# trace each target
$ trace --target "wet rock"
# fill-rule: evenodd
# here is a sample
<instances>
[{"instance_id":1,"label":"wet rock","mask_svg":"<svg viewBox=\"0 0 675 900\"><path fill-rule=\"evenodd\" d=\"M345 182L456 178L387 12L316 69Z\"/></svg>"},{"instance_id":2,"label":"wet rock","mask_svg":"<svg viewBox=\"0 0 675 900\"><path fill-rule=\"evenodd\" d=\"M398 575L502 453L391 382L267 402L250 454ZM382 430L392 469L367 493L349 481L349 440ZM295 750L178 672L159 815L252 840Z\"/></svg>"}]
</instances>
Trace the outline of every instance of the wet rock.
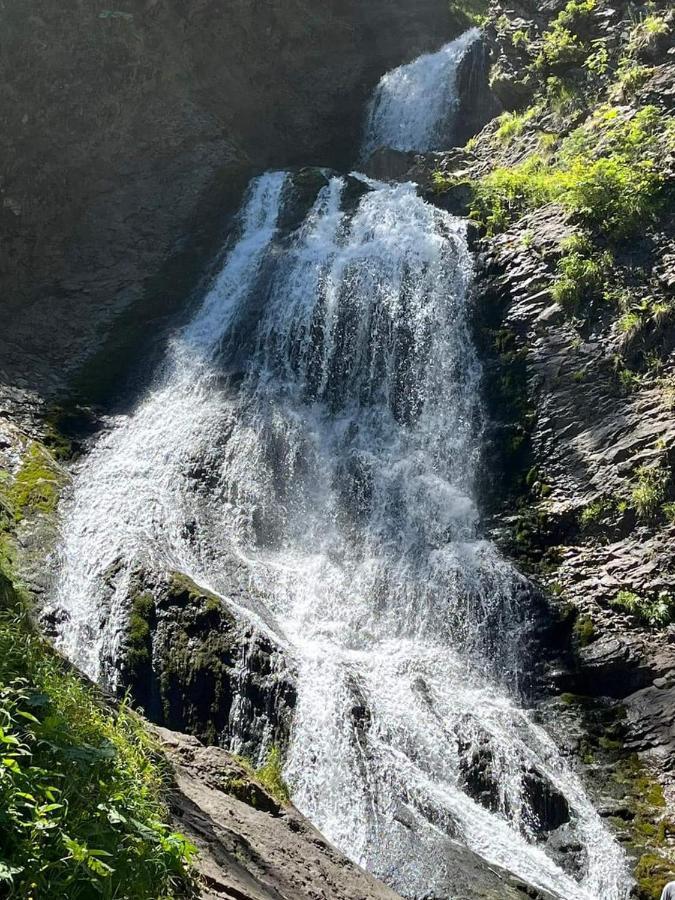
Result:
<instances>
[{"instance_id":1,"label":"wet rock","mask_svg":"<svg viewBox=\"0 0 675 900\"><path fill-rule=\"evenodd\" d=\"M459 102L458 111L454 126L452 139L448 144L460 146L479 131L487 122L502 111L502 104L491 87L489 79L491 61L489 48L483 38L472 43L459 64L457 71L457 94Z\"/></svg>"},{"instance_id":2,"label":"wet rock","mask_svg":"<svg viewBox=\"0 0 675 900\"><path fill-rule=\"evenodd\" d=\"M364 166L365 173L375 179L386 181L398 181L411 180L410 173L420 155L414 152L397 150L390 148L379 148L373 153Z\"/></svg>"},{"instance_id":3,"label":"wet rock","mask_svg":"<svg viewBox=\"0 0 675 900\"><path fill-rule=\"evenodd\" d=\"M292 669L281 648L270 634L235 612L223 599L199 586L182 574L173 573L163 579L137 575L135 593L131 599L129 631L119 664L122 688L130 688L134 698L153 722L194 735L204 741L230 747L256 758L271 744L286 745L296 696Z\"/></svg>"},{"instance_id":4,"label":"wet rock","mask_svg":"<svg viewBox=\"0 0 675 900\"><path fill-rule=\"evenodd\" d=\"M552 786L550 782L539 772L535 770L531 770L525 774L523 779L524 803L523 817L529 829L537 835L542 836L557 829L569 821L570 817L569 806L564 796Z\"/></svg>"},{"instance_id":5,"label":"wet rock","mask_svg":"<svg viewBox=\"0 0 675 900\"><path fill-rule=\"evenodd\" d=\"M659 766L670 772L675 768L675 686L661 680L661 684L647 687L627 697L624 701L626 711L627 745L630 749L640 752L647 751L652 759L658 761Z\"/></svg>"}]
</instances>

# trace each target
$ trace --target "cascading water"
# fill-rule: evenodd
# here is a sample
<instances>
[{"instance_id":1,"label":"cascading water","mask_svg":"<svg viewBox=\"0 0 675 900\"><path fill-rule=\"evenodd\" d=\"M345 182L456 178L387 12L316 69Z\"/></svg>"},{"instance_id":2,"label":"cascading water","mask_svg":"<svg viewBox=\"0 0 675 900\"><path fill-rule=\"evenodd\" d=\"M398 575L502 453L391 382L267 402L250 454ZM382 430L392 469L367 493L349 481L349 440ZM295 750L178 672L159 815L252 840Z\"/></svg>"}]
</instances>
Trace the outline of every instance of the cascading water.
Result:
<instances>
[{"instance_id":1,"label":"cascading water","mask_svg":"<svg viewBox=\"0 0 675 900\"><path fill-rule=\"evenodd\" d=\"M467 300L472 274L463 221L422 202L412 185L390 185L326 175L300 224L284 229L299 201L294 177L272 172L253 181L240 217L238 238L194 319L174 337L156 384L136 409L99 440L79 469L65 520L59 599L71 617L61 645L91 676L110 681L134 570L182 570L229 601L226 558L236 552L268 607L239 611L274 630L296 662L299 697L286 769L295 802L339 847L408 897L453 895L452 847L457 843L565 900L623 900L627 884L623 856L548 736L517 703L517 678L527 654L527 584L479 534L474 489L481 438L480 369L469 335ZM576 881L536 844L541 826L530 788L534 778L565 800L571 836L585 848L585 873ZM469 774L477 756L487 759L494 796L486 806L472 797ZM409 143L418 124L425 143L434 123L409 119ZM414 70L428 81L427 63ZM420 88L413 76L406 82L413 93Z\"/></svg>"},{"instance_id":2,"label":"cascading water","mask_svg":"<svg viewBox=\"0 0 675 900\"><path fill-rule=\"evenodd\" d=\"M480 36L477 28L469 30L437 52L425 55L384 75L376 89L370 104L363 153L365 158L381 146L403 151L422 151L437 150L451 145L453 124L459 108L459 99L456 89L457 68L468 48Z\"/></svg>"}]
</instances>

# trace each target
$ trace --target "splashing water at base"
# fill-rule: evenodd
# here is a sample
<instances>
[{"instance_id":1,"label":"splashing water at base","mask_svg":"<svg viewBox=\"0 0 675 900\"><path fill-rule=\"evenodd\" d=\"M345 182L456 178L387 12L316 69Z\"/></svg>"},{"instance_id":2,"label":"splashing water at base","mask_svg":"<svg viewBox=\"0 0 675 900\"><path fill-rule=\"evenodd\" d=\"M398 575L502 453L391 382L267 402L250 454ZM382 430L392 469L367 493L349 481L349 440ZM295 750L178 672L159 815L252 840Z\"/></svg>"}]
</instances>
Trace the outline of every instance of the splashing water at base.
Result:
<instances>
[{"instance_id":1,"label":"splashing water at base","mask_svg":"<svg viewBox=\"0 0 675 900\"><path fill-rule=\"evenodd\" d=\"M194 320L175 337L156 385L134 411L98 442L81 467L65 520L60 599L72 617L61 644L92 676L110 681L134 569L180 569L228 599L227 557L234 550L249 568L253 584L268 599L268 620L295 659L298 671L298 701L286 770L296 803L338 846L406 896L452 895L451 845L456 842L565 900L622 900L627 882L622 854L549 737L517 704L514 686L527 657L527 585L478 533L474 488L481 439L480 370L470 338L467 304L472 269L462 221L421 201L412 185L387 186L334 177L325 182L300 226L287 235L276 227L296 194L291 177L273 172L253 182L241 216L240 236ZM533 773L567 801L572 836L586 849L586 875L577 882L537 845L537 821L526 788ZM477 753L488 757L496 794L489 810L472 798L467 781Z\"/></svg>"},{"instance_id":2,"label":"splashing water at base","mask_svg":"<svg viewBox=\"0 0 675 900\"><path fill-rule=\"evenodd\" d=\"M378 148L386 147L402 151L429 151L451 146L453 123L459 108L459 100L456 88L458 66L468 49L479 37L479 30L474 27L435 53L423 55L412 62L386 73L380 80L370 104L362 155L365 159Z\"/></svg>"}]
</instances>

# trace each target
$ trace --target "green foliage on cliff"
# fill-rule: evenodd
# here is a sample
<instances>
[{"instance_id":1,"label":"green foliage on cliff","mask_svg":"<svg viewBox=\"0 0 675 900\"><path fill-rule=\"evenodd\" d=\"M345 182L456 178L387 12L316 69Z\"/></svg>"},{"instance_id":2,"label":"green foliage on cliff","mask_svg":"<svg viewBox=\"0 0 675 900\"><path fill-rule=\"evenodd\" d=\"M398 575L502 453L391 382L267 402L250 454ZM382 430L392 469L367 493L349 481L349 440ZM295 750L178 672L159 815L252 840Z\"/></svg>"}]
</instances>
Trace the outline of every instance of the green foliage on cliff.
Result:
<instances>
[{"instance_id":1,"label":"green foliage on cliff","mask_svg":"<svg viewBox=\"0 0 675 900\"><path fill-rule=\"evenodd\" d=\"M17 585L14 573L14 531L20 521L31 515L53 512L64 477L46 448L35 442L30 444L17 474L4 477L0 486L0 896L25 900L94 900L165 900L193 895L194 883L189 865L195 849L180 835L172 831L164 798L167 788L159 755L141 720L123 706L115 708L106 703L95 688L79 677L36 631L30 617L30 597Z\"/></svg>"},{"instance_id":2,"label":"green foliage on cliff","mask_svg":"<svg viewBox=\"0 0 675 900\"><path fill-rule=\"evenodd\" d=\"M666 498L666 491L670 478L670 471L662 465L642 466L636 471L636 481L631 494L633 504L639 517L643 519L650 519L656 515Z\"/></svg>"},{"instance_id":3,"label":"green foliage on cliff","mask_svg":"<svg viewBox=\"0 0 675 900\"><path fill-rule=\"evenodd\" d=\"M0 743L4 752L0 760L0 877L10 897L121 898L155 900L186 895L192 886L188 863L194 851L189 843L167 825L168 815L163 800L165 786L154 747L138 718L123 707L116 710L107 707L92 688L82 682L31 628L24 618L6 611L0 617Z\"/></svg>"},{"instance_id":4,"label":"green foliage on cliff","mask_svg":"<svg viewBox=\"0 0 675 900\"><path fill-rule=\"evenodd\" d=\"M283 778L282 769L283 763L280 750L278 746L274 745L270 749L263 765L256 770L256 776L263 785L282 805L290 803L290 795L288 786Z\"/></svg>"},{"instance_id":5,"label":"green foliage on cliff","mask_svg":"<svg viewBox=\"0 0 675 900\"><path fill-rule=\"evenodd\" d=\"M489 0L449 0L449 6L452 17L457 21L458 25L466 27L473 25L479 25L483 22L489 6Z\"/></svg>"},{"instance_id":6,"label":"green foliage on cliff","mask_svg":"<svg viewBox=\"0 0 675 900\"><path fill-rule=\"evenodd\" d=\"M654 107L647 106L629 117L614 107L604 106L586 124L575 130L562 141L558 152L552 155L533 154L513 167L498 167L475 183L472 216L483 224L488 234L497 234L528 212L547 203L556 202L565 208L578 223L611 240L626 238L654 218L664 178L656 162L666 140L665 122Z\"/></svg>"},{"instance_id":7,"label":"green foliage on cliff","mask_svg":"<svg viewBox=\"0 0 675 900\"><path fill-rule=\"evenodd\" d=\"M663 627L672 622L675 614L675 598L666 592L660 592L657 597L643 598L633 591L623 590L618 592L611 604L615 609L625 612L634 617L639 623L652 627Z\"/></svg>"}]
</instances>

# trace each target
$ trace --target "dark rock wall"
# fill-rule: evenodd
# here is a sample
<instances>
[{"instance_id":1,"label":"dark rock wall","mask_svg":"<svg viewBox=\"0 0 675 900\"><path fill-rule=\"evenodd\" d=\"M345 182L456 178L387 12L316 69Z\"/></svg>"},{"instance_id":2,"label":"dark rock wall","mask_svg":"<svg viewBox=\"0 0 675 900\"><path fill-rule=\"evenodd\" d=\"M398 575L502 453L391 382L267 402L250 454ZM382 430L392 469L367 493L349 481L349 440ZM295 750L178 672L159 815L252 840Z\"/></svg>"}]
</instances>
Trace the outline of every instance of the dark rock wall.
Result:
<instances>
[{"instance_id":1,"label":"dark rock wall","mask_svg":"<svg viewBox=\"0 0 675 900\"><path fill-rule=\"evenodd\" d=\"M138 573L136 581L137 592L130 600L129 630L121 654L114 664L120 669L120 689L129 689L135 702L154 723L239 751L257 760L273 743L285 748L288 740L296 692L292 668L281 647L267 634L227 606L221 598L200 587L187 577L177 572L157 578Z\"/></svg>"},{"instance_id":2,"label":"dark rock wall","mask_svg":"<svg viewBox=\"0 0 675 900\"><path fill-rule=\"evenodd\" d=\"M1 274L0 383L45 394L60 388L64 375L108 338L110 321L124 308L142 301L135 320L126 321L118 350L128 350L130 331L152 328L186 296L207 259L219 245L226 214L235 207L248 178L255 170L301 163L348 165L355 155L365 100L383 70L441 44L455 32L446 0L328 0L320 5L303 0L191 0L127 0L112 6L100 1L33 2L0 4L0 182Z\"/></svg>"}]
</instances>

